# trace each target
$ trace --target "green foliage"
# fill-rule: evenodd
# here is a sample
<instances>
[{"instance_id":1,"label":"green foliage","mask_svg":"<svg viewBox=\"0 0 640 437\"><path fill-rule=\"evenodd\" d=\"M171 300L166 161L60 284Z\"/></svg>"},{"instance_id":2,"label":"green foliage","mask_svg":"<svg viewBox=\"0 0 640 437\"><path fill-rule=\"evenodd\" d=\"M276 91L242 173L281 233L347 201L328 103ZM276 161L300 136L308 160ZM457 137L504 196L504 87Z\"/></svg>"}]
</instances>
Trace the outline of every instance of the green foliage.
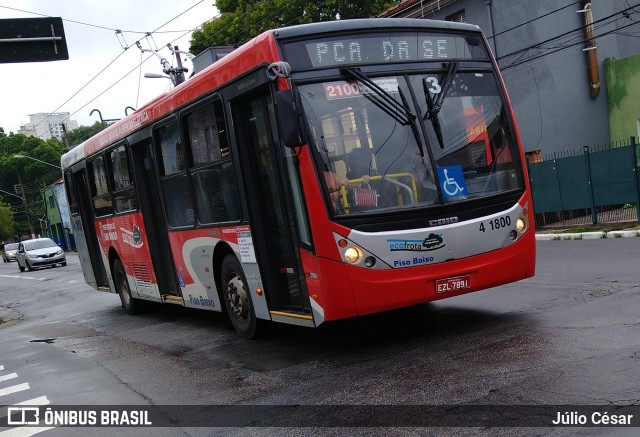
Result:
<instances>
[{"instance_id":1,"label":"green foliage","mask_svg":"<svg viewBox=\"0 0 640 437\"><path fill-rule=\"evenodd\" d=\"M35 233L41 233L39 219L44 216L45 210L40 190L61 178L61 171L52 166L38 162L39 160L56 166L60 166L60 158L65 150L64 145L55 138L45 141L36 137L12 133L8 136L0 137L0 191L0 198L10 207L12 227L7 227L10 236L17 235L26 235L30 233L32 228ZM20 158L13 158L17 154L26 156L36 159ZM5 226L0 224L4 233Z\"/></svg>"},{"instance_id":2,"label":"green foliage","mask_svg":"<svg viewBox=\"0 0 640 437\"><path fill-rule=\"evenodd\" d=\"M13 212L8 204L0 201L0 240L10 240L14 233Z\"/></svg>"},{"instance_id":3,"label":"green foliage","mask_svg":"<svg viewBox=\"0 0 640 437\"><path fill-rule=\"evenodd\" d=\"M292 25L334 20L339 12L341 19L366 18L374 16L392 6L398 4L399 0L329 0L322 2L315 2L307 0L223 0L216 3L221 15L206 23L192 34L190 52L195 54L201 52L209 46L222 45L240 45L266 30Z\"/></svg>"},{"instance_id":4,"label":"green foliage","mask_svg":"<svg viewBox=\"0 0 640 437\"><path fill-rule=\"evenodd\" d=\"M75 147L104 129L107 125L103 126L101 122L96 122L91 126L81 126L67 133L67 140L70 148Z\"/></svg>"}]
</instances>

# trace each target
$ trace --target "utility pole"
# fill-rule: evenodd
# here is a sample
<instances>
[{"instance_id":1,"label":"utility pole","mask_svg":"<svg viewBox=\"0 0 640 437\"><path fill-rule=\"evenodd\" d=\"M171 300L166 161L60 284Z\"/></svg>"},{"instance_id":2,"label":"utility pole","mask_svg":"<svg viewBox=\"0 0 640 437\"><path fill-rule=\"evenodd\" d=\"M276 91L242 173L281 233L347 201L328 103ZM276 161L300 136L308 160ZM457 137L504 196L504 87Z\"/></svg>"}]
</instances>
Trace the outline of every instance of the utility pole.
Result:
<instances>
[{"instance_id":1,"label":"utility pole","mask_svg":"<svg viewBox=\"0 0 640 437\"><path fill-rule=\"evenodd\" d=\"M61 125L63 132L63 140L65 144L66 150L69 150L69 142L67 136L67 130L66 126L63 121L61 124Z\"/></svg>"},{"instance_id":2,"label":"utility pole","mask_svg":"<svg viewBox=\"0 0 640 437\"><path fill-rule=\"evenodd\" d=\"M18 170L15 171L17 171L19 186L19 190L22 198L29 227L31 236L31 238L35 238L35 234L33 226L31 222L31 220L24 188L23 184L22 183L20 175Z\"/></svg>"}]
</instances>

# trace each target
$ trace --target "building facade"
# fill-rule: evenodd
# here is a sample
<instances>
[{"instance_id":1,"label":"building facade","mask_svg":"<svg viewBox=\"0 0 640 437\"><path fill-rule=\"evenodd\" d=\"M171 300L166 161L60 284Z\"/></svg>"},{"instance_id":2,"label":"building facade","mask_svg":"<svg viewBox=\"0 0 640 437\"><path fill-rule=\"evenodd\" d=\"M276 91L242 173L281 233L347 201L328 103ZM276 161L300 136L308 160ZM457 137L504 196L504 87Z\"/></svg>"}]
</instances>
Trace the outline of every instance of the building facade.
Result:
<instances>
[{"instance_id":1,"label":"building facade","mask_svg":"<svg viewBox=\"0 0 640 437\"><path fill-rule=\"evenodd\" d=\"M44 113L30 114L28 123L19 127L18 133L30 136L35 136L44 140L56 138L62 142L65 132L63 130L70 131L79 127L77 121L69 119L71 113L65 112L60 113Z\"/></svg>"},{"instance_id":2,"label":"building facade","mask_svg":"<svg viewBox=\"0 0 640 437\"><path fill-rule=\"evenodd\" d=\"M519 0L407 0L379 16L460 21L478 25L484 32L497 59L512 103L525 150L540 151L544 154L590 145L604 145L632 132L627 124L623 134L610 123L609 86L604 69L605 60L621 60L640 54L640 2L636 0L577 1L565 0L525 1ZM625 108L625 116L632 116L631 125L636 127L635 135L640 135L640 101L636 100L635 108ZM615 100L620 101L619 91Z\"/></svg>"}]
</instances>

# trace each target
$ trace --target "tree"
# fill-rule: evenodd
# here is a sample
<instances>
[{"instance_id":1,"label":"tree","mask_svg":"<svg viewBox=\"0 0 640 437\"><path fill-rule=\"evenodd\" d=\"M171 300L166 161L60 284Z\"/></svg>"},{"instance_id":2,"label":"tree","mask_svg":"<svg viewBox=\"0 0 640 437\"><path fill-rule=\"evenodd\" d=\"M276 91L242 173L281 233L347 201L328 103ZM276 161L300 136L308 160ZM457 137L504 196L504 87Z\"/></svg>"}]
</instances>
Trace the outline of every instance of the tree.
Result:
<instances>
[{"instance_id":1,"label":"tree","mask_svg":"<svg viewBox=\"0 0 640 437\"><path fill-rule=\"evenodd\" d=\"M0 138L5 137L6 135L5 130L4 132L4 128L0 127Z\"/></svg>"},{"instance_id":2,"label":"tree","mask_svg":"<svg viewBox=\"0 0 640 437\"><path fill-rule=\"evenodd\" d=\"M8 204L0 201L0 239L5 240L12 238L14 234L13 219L13 212Z\"/></svg>"},{"instance_id":3,"label":"tree","mask_svg":"<svg viewBox=\"0 0 640 437\"><path fill-rule=\"evenodd\" d=\"M81 126L67 133L67 139L70 148L78 145L96 134L101 131L106 127L100 122L96 122L91 126Z\"/></svg>"},{"instance_id":4,"label":"tree","mask_svg":"<svg viewBox=\"0 0 640 437\"><path fill-rule=\"evenodd\" d=\"M39 225L39 220L44 214L44 205L42 200L41 189L49 185L61 177L61 171L51 166L35 161L38 160L58 166L65 147L55 138L45 141L36 137L13 133L4 137L0 137L0 190L4 191L2 198L11 205L15 213L13 217L14 232L23 235L29 234L29 221L36 229ZM13 157L17 154L32 157L36 160Z\"/></svg>"},{"instance_id":5,"label":"tree","mask_svg":"<svg viewBox=\"0 0 640 437\"><path fill-rule=\"evenodd\" d=\"M190 43L190 53L200 53L209 46L222 45L238 45L245 42L266 30L291 25L334 20L338 13L342 19L371 17L398 3L399 0L329 0L322 2L313 2L309 0L219 0L216 4L220 12L220 16L204 24L201 29L194 31Z\"/></svg>"}]
</instances>

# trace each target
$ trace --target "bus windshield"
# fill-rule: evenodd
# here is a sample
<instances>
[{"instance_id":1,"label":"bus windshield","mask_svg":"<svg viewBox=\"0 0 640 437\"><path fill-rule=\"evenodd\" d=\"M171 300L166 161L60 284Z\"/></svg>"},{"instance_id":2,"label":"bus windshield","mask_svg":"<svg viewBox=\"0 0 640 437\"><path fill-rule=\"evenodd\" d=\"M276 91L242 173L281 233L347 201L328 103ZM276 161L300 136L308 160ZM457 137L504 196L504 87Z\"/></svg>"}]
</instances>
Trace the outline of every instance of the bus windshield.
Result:
<instances>
[{"instance_id":1,"label":"bus windshield","mask_svg":"<svg viewBox=\"0 0 640 437\"><path fill-rule=\"evenodd\" d=\"M356 79L300 85L299 89L311 135L310 143L317 149L325 187L330 197L330 208L334 214L355 214L423 207L494 195L522 187L522 179L516 159L517 145L511 134L504 104L493 73L487 72L452 72L452 68L445 63L442 71L433 73L377 77L371 78L372 87ZM414 124L423 123L427 138L417 133ZM417 109L410 104L412 95L418 103ZM394 98L398 104L389 104L388 97ZM416 115L416 121L411 120L407 115Z\"/></svg>"}]
</instances>

